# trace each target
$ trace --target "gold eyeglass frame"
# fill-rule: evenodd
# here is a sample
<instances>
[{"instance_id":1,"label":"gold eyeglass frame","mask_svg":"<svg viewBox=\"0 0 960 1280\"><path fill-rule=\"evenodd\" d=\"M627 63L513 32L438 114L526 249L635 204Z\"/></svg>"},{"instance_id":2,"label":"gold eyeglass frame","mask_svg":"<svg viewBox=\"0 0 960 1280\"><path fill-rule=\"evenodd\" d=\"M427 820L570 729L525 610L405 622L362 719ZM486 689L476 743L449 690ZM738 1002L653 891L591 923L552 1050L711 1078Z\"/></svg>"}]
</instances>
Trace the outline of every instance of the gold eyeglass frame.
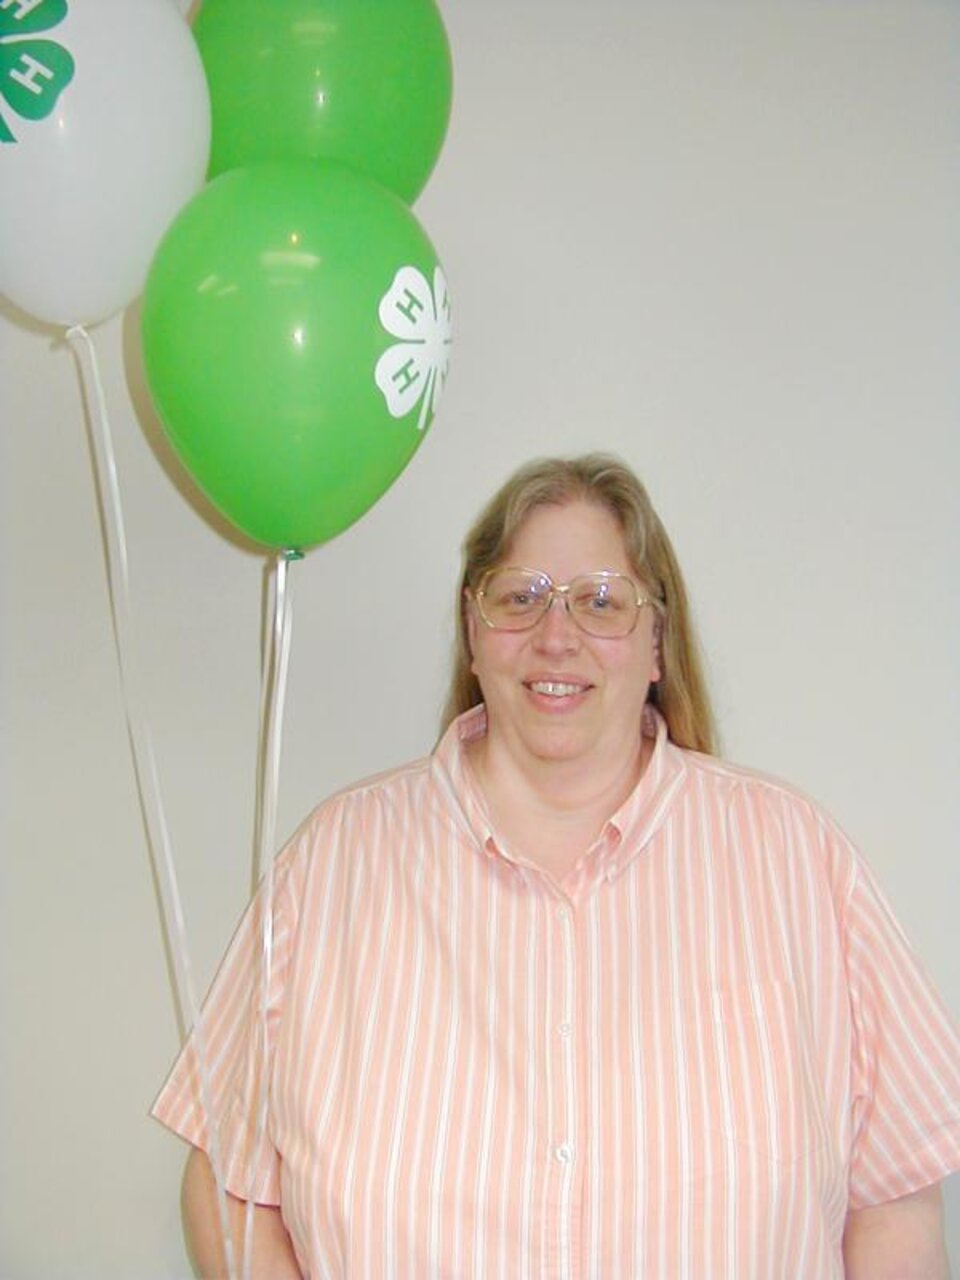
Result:
<instances>
[{"instance_id":1,"label":"gold eyeglass frame","mask_svg":"<svg viewBox=\"0 0 960 1280\"><path fill-rule=\"evenodd\" d=\"M472 593L481 619L487 627L493 630L508 632L521 632L532 630L549 612L556 598L562 599L567 614L583 633L599 639L625 638L635 630L641 610L648 604L661 614L665 613L665 604L655 597L644 594L634 580L624 573L604 570L578 575L567 584L556 584L546 572L523 566L499 565L486 570L477 587ZM592 632L585 626L582 619L570 609L569 593L572 586L583 579L620 580L629 583L636 593L633 621L627 631L612 636L605 633ZM493 576L502 572L512 572L525 574L538 578L547 584L548 590L544 596L545 603L533 619L518 626L505 626L492 622L484 610L485 587Z\"/></svg>"}]
</instances>

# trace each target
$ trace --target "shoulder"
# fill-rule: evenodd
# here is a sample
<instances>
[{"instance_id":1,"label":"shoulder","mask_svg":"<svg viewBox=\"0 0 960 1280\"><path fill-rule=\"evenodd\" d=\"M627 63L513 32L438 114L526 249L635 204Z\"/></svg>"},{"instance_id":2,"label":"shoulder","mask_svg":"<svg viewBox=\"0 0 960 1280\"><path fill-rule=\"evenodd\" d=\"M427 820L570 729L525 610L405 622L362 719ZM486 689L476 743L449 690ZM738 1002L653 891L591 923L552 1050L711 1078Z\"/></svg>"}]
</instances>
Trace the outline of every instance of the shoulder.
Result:
<instances>
[{"instance_id":1,"label":"shoulder","mask_svg":"<svg viewBox=\"0 0 960 1280\"><path fill-rule=\"evenodd\" d=\"M428 783L431 760L429 755L374 774L354 782L332 794L325 804L351 804L374 803L382 799L418 790Z\"/></svg>"},{"instance_id":2,"label":"shoulder","mask_svg":"<svg viewBox=\"0 0 960 1280\"><path fill-rule=\"evenodd\" d=\"M769 851L779 850L793 857L811 858L822 864L848 893L858 874L860 856L852 841L833 816L817 801L801 788L776 776L714 757L683 750L688 795L694 808L715 814L741 847L745 841L756 841Z\"/></svg>"},{"instance_id":3,"label":"shoulder","mask_svg":"<svg viewBox=\"0 0 960 1280\"><path fill-rule=\"evenodd\" d=\"M801 788L777 776L715 757L679 748L683 757L688 777L693 787L707 795L753 803L773 809L795 812L818 825L837 827L834 819L814 798Z\"/></svg>"},{"instance_id":4,"label":"shoulder","mask_svg":"<svg viewBox=\"0 0 960 1280\"><path fill-rule=\"evenodd\" d=\"M344 823L356 823L386 812L416 814L423 804L431 783L429 757L424 757L360 779L337 790L318 804L307 817L301 829L313 833L327 831Z\"/></svg>"},{"instance_id":5,"label":"shoulder","mask_svg":"<svg viewBox=\"0 0 960 1280\"><path fill-rule=\"evenodd\" d=\"M346 785L317 804L298 825L280 852L275 863L275 885L279 900L299 905L344 876L348 878L372 857L377 862L393 854L399 855L417 835L431 809L429 757L407 763Z\"/></svg>"}]
</instances>

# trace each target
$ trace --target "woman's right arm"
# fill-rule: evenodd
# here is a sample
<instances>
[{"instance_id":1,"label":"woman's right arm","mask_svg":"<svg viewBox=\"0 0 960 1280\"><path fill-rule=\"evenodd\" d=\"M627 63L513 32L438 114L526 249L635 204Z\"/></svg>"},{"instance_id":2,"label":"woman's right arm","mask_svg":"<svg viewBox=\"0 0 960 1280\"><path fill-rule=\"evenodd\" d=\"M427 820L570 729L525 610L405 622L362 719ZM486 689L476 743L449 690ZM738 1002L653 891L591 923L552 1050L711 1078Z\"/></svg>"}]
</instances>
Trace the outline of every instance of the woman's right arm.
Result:
<instances>
[{"instance_id":1,"label":"woman's right arm","mask_svg":"<svg viewBox=\"0 0 960 1280\"><path fill-rule=\"evenodd\" d=\"M203 1280L227 1280L228 1274L221 1232L215 1180L209 1159L203 1151L194 1147L187 1161L182 1186L182 1205L185 1237L196 1274ZM257 1205L254 1209L253 1248L251 1271L252 1280L303 1280L291 1242L278 1207ZM233 1240L236 1272L240 1275L246 1203L227 1192L227 1206Z\"/></svg>"}]
</instances>

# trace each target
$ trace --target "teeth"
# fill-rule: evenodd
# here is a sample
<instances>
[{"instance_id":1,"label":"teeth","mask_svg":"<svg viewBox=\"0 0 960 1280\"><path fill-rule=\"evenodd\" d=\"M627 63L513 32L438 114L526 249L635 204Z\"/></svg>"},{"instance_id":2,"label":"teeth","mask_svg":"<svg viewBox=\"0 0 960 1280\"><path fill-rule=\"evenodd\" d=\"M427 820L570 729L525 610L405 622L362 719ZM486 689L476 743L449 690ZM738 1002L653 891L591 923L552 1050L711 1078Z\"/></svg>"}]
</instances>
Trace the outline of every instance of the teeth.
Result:
<instances>
[{"instance_id":1,"label":"teeth","mask_svg":"<svg viewBox=\"0 0 960 1280\"><path fill-rule=\"evenodd\" d=\"M531 682L530 688L537 693L555 697L571 696L582 691L583 685L548 681Z\"/></svg>"}]
</instances>

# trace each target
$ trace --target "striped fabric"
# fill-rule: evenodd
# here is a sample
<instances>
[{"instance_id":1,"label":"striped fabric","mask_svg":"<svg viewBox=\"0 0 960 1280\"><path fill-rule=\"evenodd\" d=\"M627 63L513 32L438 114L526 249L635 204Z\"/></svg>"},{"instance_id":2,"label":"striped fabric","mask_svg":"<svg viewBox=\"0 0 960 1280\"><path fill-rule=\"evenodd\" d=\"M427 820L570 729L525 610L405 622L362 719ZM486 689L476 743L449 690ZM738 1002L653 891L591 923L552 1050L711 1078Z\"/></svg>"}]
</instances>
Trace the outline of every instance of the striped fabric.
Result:
<instances>
[{"instance_id":1,"label":"striped fabric","mask_svg":"<svg viewBox=\"0 0 960 1280\"><path fill-rule=\"evenodd\" d=\"M506 1278L585 1277L709 1280L841 1280L841 1234L847 1210L900 1197L960 1168L960 1038L861 860L840 832L808 800L781 784L674 747L659 722L656 752L638 788L562 886L499 847L463 759L462 740L486 730L482 708L456 722L433 757L343 792L317 809L277 861L274 971L269 1003L270 1121L255 1196L281 1206L305 1275L312 1277ZM208 1003L209 1054L231 1191L246 1196L258 1073L253 1001L260 912L255 901L227 954ZM195 1054L188 1045L157 1101L156 1116L195 1145L208 1146Z\"/></svg>"}]
</instances>

